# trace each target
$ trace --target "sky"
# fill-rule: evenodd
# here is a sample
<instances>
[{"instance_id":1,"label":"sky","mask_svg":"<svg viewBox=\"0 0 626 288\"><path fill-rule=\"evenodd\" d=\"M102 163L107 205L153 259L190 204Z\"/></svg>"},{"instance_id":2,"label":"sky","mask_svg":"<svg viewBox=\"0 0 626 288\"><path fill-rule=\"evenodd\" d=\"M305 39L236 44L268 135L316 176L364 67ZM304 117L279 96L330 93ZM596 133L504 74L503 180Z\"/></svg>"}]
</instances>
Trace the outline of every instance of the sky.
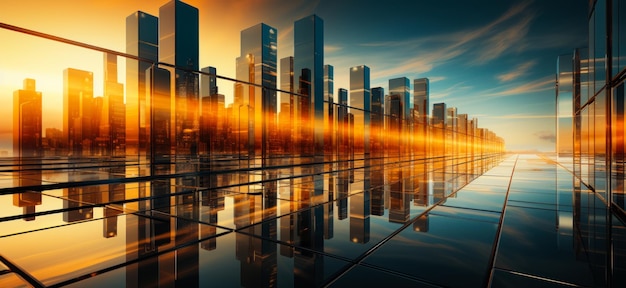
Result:
<instances>
[{"instance_id":1,"label":"sky","mask_svg":"<svg viewBox=\"0 0 626 288\"><path fill-rule=\"evenodd\" d=\"M324 20L325 63L335 67L335 88L349 88L349 67L366 64L371 69L371 87L381 86L388 92L388 79L400 77L430 79L430 103L445 102L448 107L457 107L459 114L464 113L477 118L479 126L490 129L505 139L507 149L515 151L554 151L555 131L555 95L554 86L557 56L573 52L574 48L587 46L587 14L588 4L586 0L437 1L279 0L185 0L200 10L200 67L215 66L218 74L235 78L235 58L239 56L240 31L262 22L278 29L278 59L293 55L293 22L314 13ZM94 71L94 96L102 95L102 54L6 30L0 29L0 100L0 115L5 115L8 121L0 121L0 150L11 150L12 91L22 88L23 78L34 78L44 98L44 127L62 128L62 70L68 67ZM118 51L125 52L125 18L138 10L158 16L158 8L169 1L114 0L102 1L85 0L32 0L22 1L0 0L0 22ZM232 100L232 83L218 82L221 94ZM120 82L124 82L124 70L120 69Z\"/></svg>"}]
</instances>

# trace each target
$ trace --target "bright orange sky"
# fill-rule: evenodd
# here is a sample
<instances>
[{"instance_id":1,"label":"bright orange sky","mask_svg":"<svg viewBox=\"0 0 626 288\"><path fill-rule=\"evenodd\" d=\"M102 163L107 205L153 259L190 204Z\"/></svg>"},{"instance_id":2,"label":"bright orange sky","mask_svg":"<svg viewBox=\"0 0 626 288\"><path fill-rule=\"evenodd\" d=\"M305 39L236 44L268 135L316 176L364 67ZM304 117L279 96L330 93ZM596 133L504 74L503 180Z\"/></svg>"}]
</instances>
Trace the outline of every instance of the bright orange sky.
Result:
<instances>
[{"instance_id":1,"label":"bright orange sky","mask_svg":"<svg viewBox=\"0 0 626 288\"><path fill-rule=\"evenodd\" d=\"M0 93L9 105L0 105L0 114L5 115L12 115L11 99L14 91L22 88L23 78L34 78L37 83L37 90L43 92L44 129L52 127L62 129L62 70L70 67L94 72L94 96L102 96L103 61L102 54L11 31L0 29L0 37L4 42L13 44L0 46ZM159 7L169 1L139 1L135 0L87 1L62 0L57 1L36 0L18 2L6 5L0 11L0 22L57 36L125 53L125 18L138 10L157 16ZM198 8L200 12L200 67L211 66L218 67L218 74L235 78L235 60L239 55L239 45L240 31L261 22L267 22L271 18L280 19L286 28L282 32L279 26L273 26L279 29L279 57L292 56L292 22L300 17L310 14L315 5L314 1L289 5L281 5L280 9L267 9L272 5L265 5L259 1L250 0L240 1L206 1L190 0L185 2ZM11 150L12 125L10 121L0 123L0 150ZM218 82L221 93L227 95L227 103L232 97L232 83ZM125 82L124 61L118 60L119 82ZM274 16L284 14L281 18Z\"/></svg>"}]
</instances>

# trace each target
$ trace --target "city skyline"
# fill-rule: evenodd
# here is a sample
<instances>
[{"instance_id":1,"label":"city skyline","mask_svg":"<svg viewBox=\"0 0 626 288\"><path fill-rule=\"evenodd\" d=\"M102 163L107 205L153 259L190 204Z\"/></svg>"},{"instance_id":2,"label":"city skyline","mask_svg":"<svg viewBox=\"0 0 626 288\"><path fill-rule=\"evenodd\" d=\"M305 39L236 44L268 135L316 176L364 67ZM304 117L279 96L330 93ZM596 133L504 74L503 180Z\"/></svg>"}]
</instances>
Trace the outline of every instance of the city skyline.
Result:
<instances>
[{"instance_id":1,"label":"city skyline","mask_svg":"<svg viewBox=\"0 0 626 288\"><path fill-rule=\"evenodd\" d=\"M399 106L402 112L396 115L379 115L377 123L371 123L370 67L363 65L350 67L350 105L338 107L333 98L333 66L324 63L324 21L315 14L294 21L294 57L285 58L291 63L282 65L289 80L280 86L287 91L296 91L282 108L289 109L289 116L277 121L277 29L262 23L241 30L241 55L236 58L237 80L232 83L234 89L233 102L227 104L218 93L217 68L209 66L201 69L214 75L201 75L198 69L198 9L181 1L175 0L160 6L158 18L139 10L126 17L127 53L135 53L120 57L126 64L127 94L122 83L118 83L118 55L111 51L86 47L91 50L103 52L104 96L94 96L94 72L72 68L64 68L63 101L63 139L51 139L39 131L31 146L43 140L47 145L37 151L49 156L67 156L74 158L96 156L130 156L153 161L166 157L185 159L235 152L240 156L254 158L259 155L265 168L267 159L278 155L325 156L332 157L336 153L361 154L370 157L370 126L384 127L384 123L398 122L383 135L399 139L388 143L372 138L383 149L396 149L400 153L427 155L431 153L430 144L424 146L418 143L434 143L433 147L443 146L441 153L453 155L458 152L447 147L471 145L474 152L481 154L485 151L501 151L502 140L487 129L461 129L474 139L456 143L458 129L455 119L432 121L437 125L431 128L419 104L421 100L410 97L410 81L406 76L389 80L389 95L379 95L380 105L391 107L393 97L400 99ZM413 97L429 97L429 88L416 85ZM158 88L164 85L160 69L170 75L169 92ZM331 140L338 132L346 145L340 148ZM346 110L340 118L333 118L334 110ZM13 145L14 154L21 155L21 148ZM20 132L14 128L14 144ZM55 36L45 35L44 39L54 40ZM442 134L432 129L449 130ZM127 149L126 134L130 140ZM43 112L36 115L42 119ZM26 126L20 122L19 129ZM129 108L123 102L125 97Z\"/></svg>"},{"instance_id":2,"label":"city skyline","mask_svg":"<svg viewBox=\"0 0 626 288\"><path fill-rule=\"evenodd\" d=\"M350 19L339 19L328 8L328 3L322 1L311 7L301 7L295 4L284 6L280 9L275 9L277 2L270 1L261 11L268 13L246 14L248 9L252 9L254 5L248 8L240 7L237 13L252 16L241 22L246 24L222 25L215 31L206 29L206 23L211 23L215 18L206 17L206 13L215 13L215 10L224 11L233 11L234 8L227 5L223 7L205 7L206 4L198 3L194 1L184 1L193 6L197 3L200 13L200 66L213 66L217 68L220 75L229 76L234 76L234 68L232 64L235 58L224 57L229 63L225 65L220 65L220 61L206 61L207 58L212 58L218 55L228 55L232 52L223 53L214 51L222 47L238 46L237 35L245 28L263 22L277 28L279 32L278 39L278 59L293 55L293 41L289 41L293 36L293 21L287 21L277 15L279 13L284 13L294 20L306 15L303 11L314 12L324 19L325 41L325 56L324 64L334 65L334 88L348 88L349 67L365 64L371 68L372 74L372 80L371 87L380 86L387 89L386 81L394 76L411 78L411 89L413 89L412 79L423 78L429 78L430 82L431 103L440 102L446 102L448 106L455 106L460 108L459 112L467 113L472 117L481 117L481 124L507 139L507 148L514 150L529 150L536 149L549 151L554 150L554 145L551 141L554 134L553 119L548 117L549 112L553 112L554 105L553 92L553 83L554 71L544 72L540 82L529 80L530 76L542 73L540 68L546 66L553 68L554 54L559 55L569 52L570 47L583 45L585 43L573 43L572 35L560 35L570 39L557 47L550 47L551 51L559 51L551 55L540 50L540 42L534 43L538 47L532 46L532 39L540 38L536 30L546 30L544 34L549 32L553 29L539 29L542 23L548 23L553 20L545 18L546 16L539 12L542 4L550 6L555 4L545 4L534 2L490 5L488 9L483 10L485 18L479 22L474 15L470 18L476 22L458 23L453 22L437 26L442 28L428 30L420 29L420 35L407 34L405 38L420 38L429 39L428 35L435 33L439 30L452 31L464 30L470 32L471 28L476 28L477 33L482 31L480 35L475 35L467 32L466 37L475 36L474 43L465 42L457 48L467 50L463 55L447 59L440 57L441 63L430 67L430 71L424 72L417 63L429 60L433 49L422 45L412 53L402 53L393 57L378 57L372 58L371 55L381 55L376 52L378 45L360 45L357 40L363 40L373 38L384 40L386 37L375 37L380 35L376 29L370 29L368 37L359 28L354 36L346 32L340 33L335 27L349 27L336 25ZM136 10L141 10L154 15L158 15L158 6L165 3L148 4L131 3L125 4L114 1L109 7L104 9L112 14L122 14L120 10L129 9L124 12L125 16L120 18L119 22L108 19L107 27L112 27L102 31L104 35L98 40L69 28L56 31L46 31L50 28L38 29L43 32L48 32L52 34L92 44L101 44L100 46L124 52L123 46L118 46L114 44L123 39L122 35L123 27L116 34L112 28L118 27L124 23L123 19ZM458 69L451 70L447 68L448 73L443 76L440 71L451 63L455 62L459 63L466 62L468 57L478 52L474 46L480 43L480 39L492 39L498 32L510 31L511 36L521 37L526 44L514 49L510 45L520 43L521 39L512 42L502 44L511 49L500 51L504 61L497 61L490 59L483 64L471 63L471 65L457 65ZM11 92L17 89L15 82L8 83L13 78L12 74L5 77L6 72L2 71L2 79L6 79L7 83L0 81L0 92L7 88ZM463 82L471 82L476 84L485 83L497 84L480 89L477 87L473 89L474 92L463 89ZM54 98L55 92L45 88L47 80L38 80L38 87L42 87L42 92L50 98ZM522 53L524 49L530 50L536 59L530 62L526 61L527 66L514 64L527 58L526 54ZM495 62L508 63L506 68L492 69L487 73L476 73L484 70ZM218 85L226 98L226 102L233 101L229 99L230 92L228 85ZM483 80L479 81L471 79L478 77L490 76L494 78L497 74L502 79ZM483 97L475 96L479 94L491 94L493 100L485 103ZM524 29L517 36L514 30L505 30L517 25ZM458 37L459 33L455 37L441 38L440 41L464 40ZM431 8L433 13L437 13L437 5L430 3L423 8ZM396 51L397 45L402 44L389 42L387 48ZM34 28L39 24L32 22L24 25L25 28ZM220 45L207 45L207 36L214 43L219 40ZM38 78L35 76L23 75L16 81L21 81L25 78ZM414 68L401 71L397 70L410 64ZM453 75L466 70L464 77L460 78ZM103 88L96 86L93 93L100 94ZM378 23L381 29L395 24ZM352 50L354 56L342 56L341 54ZM7 23L17 24L25 20L16 19ZM547 65L544 61L546 53L552 65ZM456 9L450 9L450 16L459 13ZM89 21L96 27L103 24L96 21ZM391 64L385 65L380 65L379 60L384 60ZM407 40L403 49L410 47L411 41ZM94 78L98 78L99 69L95 68ZM65 2L61 2L56 7L61 10ZM576 19L574 15L567 14L567 19ZM403 35L397 33L389 36L397 38ZM493 109L488 108L497 105L503 108ZM117 41L113 35L107 37L108 33L117 35ZM524 83L514 87L513 82ZM88 9L88 7L77 7L73 9ZM398 57L405 57L402 61L398 63ZM365 36L358 39L352 39L359 35ZM522 88L530 88L530 91L541 91L529 93L527 89ZM515 78L516 70L521 76ZM364 50L368 50L373 53L365 54ZM389 76L381 76L381 73L388 73ZM503 100L510 105L501 105ZM55 113L55 108L50 108L50 112ZM486 24L486 19L494 19ZM102 39L108 39L105 43L101 43ZM454 35L441 32L441 35ZM479 7L485 4L475 3ZM373 24L369 24L363 28L368 28ZM343 49L334 49L341 45ZM371 6L377 3L366 3ZM513 94L518 96L504 97ZM573 4L570 6L586 6ZM236 21L230 17L228 21ZM261 20L254 24L253 20ZM44 107L48 100L44 99ZM6 19L14 18L7 15ZM543 43L548 46L555 44ZM157 7L147 7L153 4ZM72 38L70 33L77 36ZM555 23L559 25L566 25L562 23ZM14 6L10 9L19 9ZM52 121L43 121L47 124ZM459 4L459 9L464 5ZM398 21L406 24L406 21ZM212 39L209 35L215 35ZM436 42L430 42L432 46ZM394 73L391 68L396 69ZM35 11L40 8L33 8ZM8 84L11 87L5 88ZM58 23L53 25L63 25ZM120 79L124 79L122 74ZM289 14L286 10L293 13ZM418 19L414 21L422 21ZM564 46L561 50L560 46ZM363 55L370 55L369 57Z\"/></svg>"},{"instance_id":3,"label":"city skyline","mask_svg":"<svg viewBox=\"0 0 626 288\"><path fill-rule=\"evenodd\" d=\"M337 1L244 0L240 1L162 0L157 5L136 0L87 1L61 0L52 4L37 0L0 10L0 94L6 96L0 111L9 120L0 122L0 228L0 287L198 287L215 286L270 287L423 287L537 287L557 285L575 287L623 287L626 282L626 164L624 133L626 129L626 6L621 0L565 1L516 0L508 1ZM45 28L28 26L49 21ZM11 18L13 12L28 20Z\"/></svg>"}]
</instances>

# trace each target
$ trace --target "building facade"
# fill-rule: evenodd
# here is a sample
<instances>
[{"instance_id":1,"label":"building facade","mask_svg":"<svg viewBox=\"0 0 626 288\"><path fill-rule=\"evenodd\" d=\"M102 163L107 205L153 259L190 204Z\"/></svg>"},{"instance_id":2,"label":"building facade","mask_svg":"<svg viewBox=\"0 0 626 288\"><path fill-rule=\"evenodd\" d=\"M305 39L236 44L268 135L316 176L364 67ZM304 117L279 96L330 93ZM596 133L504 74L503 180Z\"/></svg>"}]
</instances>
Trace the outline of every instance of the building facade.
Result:
<instances>
[{"instance_id":1,"label":"building facade","mask_svg":"<svg viewBox=\"0 0 626 288\"><path fill-rule=\"evenodd\" d=\"M240 55L237 59L237 79L259 85L250 87L245 84L237 83L245 87L237 90L243 95L238 95L238 99L243 101L236 106L249 107L250 114L249 119L251 128L248 132L248 137L254 145L249 150L264 157L269 155L271 138L276 137L277 105L277 37L278 33L276 29L263 23L241 30L241 46Z\"/></svg>"},{"instance_id":2,"label":"building facade","mask_svg":"<svg viewBox=\"0 0 626 288\"><path fill-rule=\"evenodd\" d=\"M197 155L197 148L199 129L199 75L193 71L199 71L199 12L197 8L177 0L172 0L159 8L159 62L175 65L176 69L170 67L171 72L172 92L173 97L171 106L173 107L172 136L176 156L184 157Z\"/></svg>"},{"instance_id":3,"label":"building facade","mask_svg":"<svg viewBox=\"0 0 626 288\"><path fill-rule=\"evenodd\" d=\"M355 150L359 153L370 154L370 130L371 102L370 79L370 70L368 66L363 65L350 68L350 113L354 116Z\"/></svg>"},{"instance_id":4,"label":"building facade","mask_svg":"<svg viewBox=\"0 0 626 288\"><path fill-rule=\"evenodd\" d=\"M323 76L324 50L323 20L318 15L311 15L298 20L294 24L294 84L297 88L295 93L299 94L298 104L295 108L294 117L299 118L303 124L295 127L301 127L299 132L295 132L300 140L301 153L307 155L322 155L324 143L324 90L323 86L324 82Z\"/></svg>"}]
</instances>

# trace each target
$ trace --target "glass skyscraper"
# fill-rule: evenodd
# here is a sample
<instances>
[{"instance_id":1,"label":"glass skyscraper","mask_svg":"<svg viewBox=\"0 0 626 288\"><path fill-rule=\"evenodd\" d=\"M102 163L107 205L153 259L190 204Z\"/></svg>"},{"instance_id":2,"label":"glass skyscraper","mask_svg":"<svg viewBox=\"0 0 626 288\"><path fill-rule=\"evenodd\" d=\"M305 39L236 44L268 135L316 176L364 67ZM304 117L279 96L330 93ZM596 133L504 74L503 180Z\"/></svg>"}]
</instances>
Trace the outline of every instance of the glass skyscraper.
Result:
<instances>
[{"instance_id":1,"label":"glass skyscraper","mask_svg":"<svg viewBox=\"0 0 626 288\"><path fill-rule=\"evenodd\" d=\"M556 90L556 113L557 117L556 122L556 151L559 156L571 156L573 151L573 125L572 127L573 119L572 117L573 113L572 97L573 87L573 54L559 55L557 59Z\"/></svg>"},{"instance_id":2,"label":"glass skyscraper","mask_svg":"<svg viewBox=\"0 0 626 288\"><path fill-rule=\"evenodd\" d=\"M294 117L301 118L303 122L299 133L301 141L301 153L308 155L320 155L323 153L324 139L324 128L323 124L324 114L324 102L323 73L324 53L323 20L316 15L311 15L298 20L294 24L294 80L298 88L296 92L300 94Z\"/></svg>"},{"instance_id":3,"label":"glass skyscraper","mask_svg":"<svg viewBox=\"0 0 626 288\"><path fill-rule=\"evenodd\" d=\"M349 136L349 126L348 103L348 91L343 88L339 88L337 95L338 99L337 118L337 144L338 154L340 158L345 156L347 154L349 142L348 138Z\"/></svg>"},{"instance_id":4,"label":"glass skyscraper","mask_svg":"<svg viewBox=\"0 0 626 288\"><path fill-rule=\"evenodd\" d=\"M241 53L237 60L237 79L263 86L261 87L245 87L239 91L242 95L238 97L242 102L239 107L249 107L251 115L250 122L249 138L253 141L254 148L249 151L260 151L264 157L268 155L270 138L276 136L277 98L276 90L277 86L277 29L261 23L241 31Z\"/></svg>"},{"instance_id":5,"label":"glass skyscraper","mask_svg":"<svg viewBox=\"0 0 626 288\"><path fill-rule=\"evenodd\" d=\"M410 94L410 83L408 78L404 77L389 79L389 95L399 95L401 103L403 108L402 119L405 123L406 126L408 123L411 119L411 108L413 107L413 103Z\"/></svg>"},{"instance_id":6,"label":"glass skyscraper","mask_svg":"<svg viewBox=\"0 0 626 288\"><path fill-rule=\"evenodd\" d=\"M324 143L325 143L324 147L326 147L325 152L326 154L330 153L335 142L334 137L334 108L334 67L331 65L324 65L324 100L326 103L324 107L324 126L325 132Z\"/></svg>"},{"instance_id":7,"label":"glass skyscraper","mask_svg":"<svg viewBox=\"0 0 626 288\"><path fill-rule=\"evenodd\" d=\"M93 73L88 71L71 68L64 69L64 88L63 131L69 156L76 157L90 154L95 134L92 123L93 109Z\"/></svg>"},{"instance_id":8,"label":"glass skyscraper","mask_svg":"<svg viewBox=\"0 0 626 288\"><path fill-rule=\"evenodd\" d=\"M140 155L147 156L146 148L147 148L148 139L146 130L149 123L149 112L146 108L150 104L145 102L150 98L146 95L146 71L153 63L126 59L126 155ZM126 18L126 53L155 62L159 61L158 54L158 46L159 42L158 29L158 18L154 16L141 11L137 11Z\"/></svg>"},{"instance_id":9,"label":"glass skyscraper","mask_svg":"<svg viewBox=\"0 0 626 288\"><path fill-rule=\"evenodd\" d=\"M436 103L434 104L433 105L433 118L432 116L433 125L438 125L436 124L443 125L440 127L445 127L446 121L446 104L444 103Z\"/></svg>"},{"instance_id":10,"label":"glass skyscraper","mask_svg":"<svg viewBox=\"0 0 626 288\"><path fill-rule=\"evenodd\" d=\"M292 56L291 56L280 59L280 89L288 92L281 92L280 97L280 102L279 129L281 138L280 142L283 148L282 150L286 153L293 152L291 144L293 140L297 140L293 136L293 130L292 130L298 119L294 117L295 101L299 100L294 95L294 77L293 66L294 60Z\"/></svg>"},{"instance_id":11,"label":"glass skyscraper","mask_svg":"<svg viewBox=\"0 0 626 288\"><path fill-rule=\"evenodd\" d=\"M23 83L23 89L14 91L13 98L13 156L17 158L42 156L42 94L41 92L36 91L36 83L34 79L25 79Z\"/></svg>"},{"instance_id":12,"label":"glass skyscraper","mask_svg":"<svg viewBox=\"0 0 626 288\"><path fill-rule=\"evenodd\" d=\"M384 88L380 87L371 88L371 110L370 119L371 123L370 136L370 147L373 157L384 156L380 154L384 151L383 147L384 141Z\"/></svg>"},{"instance_id":13,"label":"glass skyscraper","mask_svg":"<svg viewBox=\"0 0 626 288\"><path fill-rule=\"evenodd\" d=\"M199 13L197 8L177 0L172 0L159 8L160 23L159 28L159 61L165 63L174 65L178 68L182 68L195 71L199 70ZM181 156L197 154L198 131L198 113L199 79L198 74L180 69L170 69L173 95L172 104L174 112L172 126L173 139L176 149L176 155Z\"/></svg>"},{"instance_id":14,"label":"glass skyscraper","mask_svg":"<svg viewBox=\"0 0 626 288\"><path fill-rule=\"evenodd\" d=\"M417 113L418 117L417 122L427 124L430 112L429 107L429 78L420 78L418 79L414 79L414 87L413 104L414 109Z\"/></svg>"},{"instance_id":15,"label":"glass skyscraper","mask_svg":"<svg viewBox=\"0 0 626 288\"><path fill-rule=\"evenodd\" d=\"M370 154L370 123L371 103L370 80L370 70L368 66L362 65L350 68L350 111L354 116L354 129L355 137L354 141L355 145L354 149L360 153Z\"/></svg>"},{"instance_id":16,"label":"glass skyscraper","mask_svg":"<svg viewBox=\"0 0 626 288\"><path fill-rule=\"evenodd\" d=\"M413 151L409 149L413 139L413 119L412 115L413 107L412 99L410 96L410 82L408 78L404 77L389 79L389 94L391 97L399 99L402 110L398 120L401 127L399 131L403 131L400 133L405 133L409 137L399 139L400 151L406 152Z\"/></svg>"},{"instance_id":17,"label":"glass skyscraper","mask_svg":"<svg viewBox=\"0 0 626 288\"><path fill-rule=\"evenodd\" d=\"M200 98L201 102L200 131L200 148L199 153L206 155L222 150L222 138L220 133L224 124L224 95L218 94L217 77L216 67L203 67L200 71L211 75L200 74Z\"/></svg>"},{"instance_id":18,"label":"glass skyscraper","mask_svg":"<svg viewBox=\"0 0 626 288\"><path fill-rule=\"evenodd\" d=\"M104 92L102 112L100 127L100 139L105 141L104 145L100 145L100 155L125 156L125 141L126 133L125 129L126 115L124 100L124 85L118 82L117 71L117 55L106 53L104 55Z\"/></svg>"},{"instance_id":19,"label":"glass skyscraper","mask_svg":"<svg viewBox=\"0 0 626 288\"><path fill-rule=\"evenodd\" d=\"M414 79L413 109L414 119L415 145L416 149L414 150L423 155L427 154L429 149L428 144L429 131L428 127L430 118L429 95L429 79L427 78Z\"/></svg>"}]
</instances>

